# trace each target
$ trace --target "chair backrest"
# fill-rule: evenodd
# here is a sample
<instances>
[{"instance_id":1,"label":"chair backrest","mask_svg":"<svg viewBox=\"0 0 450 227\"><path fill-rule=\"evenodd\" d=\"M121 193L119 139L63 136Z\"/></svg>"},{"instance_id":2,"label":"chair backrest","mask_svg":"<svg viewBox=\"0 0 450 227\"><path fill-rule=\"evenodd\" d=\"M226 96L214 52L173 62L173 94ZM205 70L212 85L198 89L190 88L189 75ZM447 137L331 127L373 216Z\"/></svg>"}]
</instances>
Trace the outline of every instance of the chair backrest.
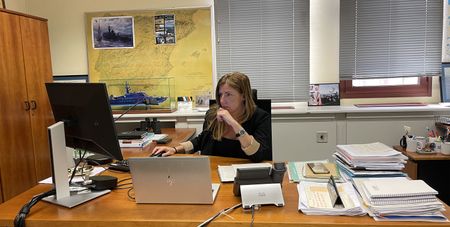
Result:
<instances>
[{"instance_id":1,"label":"chair backrest","mask_svg":"<svg viewBox=\"0 0 450 227\"><path fill-rule=\"evenodd\" d=\"M268 113L269 113L270 125L270 134L271 132L270 138L271 138L270 142L271 150L273 149L272 140L272 134L271 113L271 99L254 99L257 106ZM271 153L267 155L268 156L263 158L266 160L272 160L273 158L273 157L272 153ZM210 106L216 103L216 101L215 99L211 99L210 98L209 103ZM206 127L206 121L203 126L203 129L207 128ZM255 96L256 95L256 91L252 94ZM257 91L254 89L253 89L253 90Z\"/></svg>"}]
</instances>

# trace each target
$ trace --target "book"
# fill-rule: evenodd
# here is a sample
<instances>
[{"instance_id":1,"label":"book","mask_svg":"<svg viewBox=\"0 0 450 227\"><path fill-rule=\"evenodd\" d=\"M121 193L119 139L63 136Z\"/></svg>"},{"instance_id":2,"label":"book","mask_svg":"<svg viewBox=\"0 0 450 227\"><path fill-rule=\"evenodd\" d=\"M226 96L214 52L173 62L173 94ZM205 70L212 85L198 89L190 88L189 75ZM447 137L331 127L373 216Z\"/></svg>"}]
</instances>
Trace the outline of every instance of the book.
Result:
<instances>
[{"instance_id":1,"label":"book","mask_svg":"<svg viewBox=\"0 0 450 227\"><path fill-rule=\"evenodd\" d=\"M125 148L142 148L146 146L152 142L153 140L154 134L152 133L147 133L145 137L140 139L119 139L119 143L120 147Z\"/></svg>"},{"instance_id":2,"label":"book","mask_svg":"<svg viewBox=\"0 0 450 227\"><path fill-rule=\"evenodd\" d=\"M377 179L379 180L364 181L363 184L365 191L370 199L379 198L386 198L405 197L409 197L431 195L436 195L439 193L432 188L422 180L404 180L398 181L390 179Z\"/></svg>"},{"instance_id":3,"label":"book","mask_svg":"<svg viewBox=\"0 0 450 227\"><path fill-rule=\"evenodd\" d=\"M126 131L124 132L118 133L117 136L118 139L141 139L147 136L148 134L148 132L146 131Z\"/></svg>"}]
</instances>

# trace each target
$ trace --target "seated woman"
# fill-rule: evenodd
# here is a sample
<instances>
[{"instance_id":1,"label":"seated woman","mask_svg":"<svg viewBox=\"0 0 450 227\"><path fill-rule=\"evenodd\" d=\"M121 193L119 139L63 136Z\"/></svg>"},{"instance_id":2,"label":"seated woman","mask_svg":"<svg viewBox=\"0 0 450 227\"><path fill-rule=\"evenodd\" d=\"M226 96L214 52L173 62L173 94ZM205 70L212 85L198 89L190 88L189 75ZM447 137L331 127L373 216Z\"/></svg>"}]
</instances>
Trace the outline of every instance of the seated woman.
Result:
<instances>
[{"instance_id":1,"label":"seated woman","mask_svg":"<svg viewBox=\"0 0 450 227\"><path fill-rule=\"evenodd\" d=\"M242 158L247 158L255 162L259 162L263 160L267 157L271 157L271 127L270 114L256 106L252 96L252 92L249 79L244 73L234 72L223 75L218 82L216 89L216 100L218 100L218 104L214 104L207 112L205 118L206 128L196 137L175 147L166 147L168 146L156 147L151 154L157 154L163 152L162 156L168 156L177 153L193 153L199 150L202 155L209 155Z\"/></svg>"}]
</instances>

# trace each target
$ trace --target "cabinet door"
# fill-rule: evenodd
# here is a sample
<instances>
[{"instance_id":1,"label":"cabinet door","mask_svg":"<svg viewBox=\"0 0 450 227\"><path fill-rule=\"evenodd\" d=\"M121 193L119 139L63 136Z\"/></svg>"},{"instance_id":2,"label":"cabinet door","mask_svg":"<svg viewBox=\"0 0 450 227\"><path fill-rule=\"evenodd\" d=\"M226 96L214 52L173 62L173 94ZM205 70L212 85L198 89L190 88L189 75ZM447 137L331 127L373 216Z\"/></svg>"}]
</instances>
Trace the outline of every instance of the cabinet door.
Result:
<instances>
[{"instance_id":1,"label":"cabinet door","mask_svg":"<svg viewBox=\"0 0 450 227\"><path fill-rule=\"evenodd\" d=\"M20 31L20 27L19 16L14 15L0 11L0 48L1 52L0 65L0 82L1 86L0 93L0 156L1 178L3 199L6 200L28 189L36 184L36 180L34 160L32 136L30 126L30 122L29 111L25 109L25 104L28 100L24 65L23 61L22 42Z\"/></svg>"},{"instance_id":2,"label":"cabinet door","mask_svg":"<svg viewBox=\"0 0 450 227\"><path fill-rule=\"evenodd\" d=\"M23 46L24 59L26 75L26 85L28 93L28 97L31 107L30 116L31 114L31 128L34 141L34 151L36 171L37 180L41 180L51 175L51 168L50 153L48 143L47 127L54 122L45 86L45 82L51 82L52 78L51 63L47 22L27 17L21 17L20 23Z\"/></svg>"}]
</instances>

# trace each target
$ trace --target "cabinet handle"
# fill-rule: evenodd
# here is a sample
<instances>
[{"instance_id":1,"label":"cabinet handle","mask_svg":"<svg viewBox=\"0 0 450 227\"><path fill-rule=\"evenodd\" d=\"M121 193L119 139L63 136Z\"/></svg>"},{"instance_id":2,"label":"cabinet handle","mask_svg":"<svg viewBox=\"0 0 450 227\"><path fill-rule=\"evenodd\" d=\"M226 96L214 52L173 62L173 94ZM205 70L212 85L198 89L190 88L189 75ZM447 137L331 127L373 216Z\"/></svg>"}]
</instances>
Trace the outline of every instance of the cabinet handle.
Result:
<instances>
[{"instance_id":1,"label":"cabinet handle","mask_svg":"<svg viewBox=\"0 0 450 227\"><path fill-rule=\"evenodd\" d=\"M28 101L24 101L24 108L26 111L30 110L30 105Z\"/></svg>"},{"instance_id":2,"label":"cabinet handle","mask_svg":"<svg viewBox=\"0 0 450 227\"><path fill-rule=\"evenodd\" d=\"M34 100L32 100L31 103L31 110L35 110L37 107L36 101Z\"/></svg>"}]
</instances>

